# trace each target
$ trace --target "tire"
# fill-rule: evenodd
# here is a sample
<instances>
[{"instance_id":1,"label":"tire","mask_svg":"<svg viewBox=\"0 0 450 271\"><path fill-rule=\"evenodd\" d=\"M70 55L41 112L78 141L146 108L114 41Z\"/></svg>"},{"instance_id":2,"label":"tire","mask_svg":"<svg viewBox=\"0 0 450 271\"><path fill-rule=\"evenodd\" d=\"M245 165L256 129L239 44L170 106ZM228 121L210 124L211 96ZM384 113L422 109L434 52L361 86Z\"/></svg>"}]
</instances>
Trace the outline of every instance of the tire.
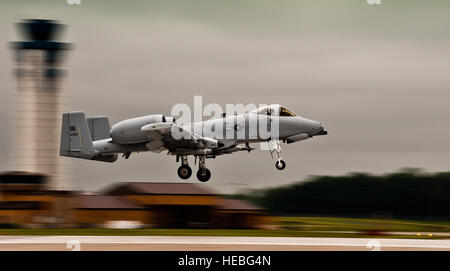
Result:
<instances>
[{"instance_id":1,"label":"tire","mask_svg":"<svg viewBox=\"0 0 450 271\"><path fill-rule=\"evenodd\" d=\"M197 172L197 179L201 182L206 182L210 179L211 175L211 174L210 170L206 168L205 170L205 174L201 174L202 172L202 171L200 168Z\"/></svg>"},{"instance_id":2,"label":"tire","mask_svg":"<svg viewBox=\"0 0 450 271\"><path fill-rule=\"evenodd\" d=\"M181 165L178 169L177 171L178 175L181 179L188 179L190 178L192 174L192 170L189 166L185 165Z\"/></svg>"},{"instance_id":3,"label":"tire","mask_svg":"<svg viewBox=\"0 0 450 271\"><path fill-rule=\"evenodd\" d=\"M275 165L278 170L282 170L286 167L286 163L282 160L278 160L275 164Z\"/></svg>"}]
</instances>

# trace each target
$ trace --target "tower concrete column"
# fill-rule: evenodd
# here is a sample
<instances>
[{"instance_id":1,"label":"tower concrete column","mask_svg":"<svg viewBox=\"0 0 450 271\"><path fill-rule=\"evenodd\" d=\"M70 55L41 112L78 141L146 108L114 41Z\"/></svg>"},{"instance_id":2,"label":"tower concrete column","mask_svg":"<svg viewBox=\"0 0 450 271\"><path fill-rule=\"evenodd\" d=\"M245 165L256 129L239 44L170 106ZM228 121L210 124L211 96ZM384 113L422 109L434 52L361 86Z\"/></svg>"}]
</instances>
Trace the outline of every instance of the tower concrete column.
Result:
<instances>
[{"instance_id":1,"label":"tower concrete column","mask_svg":"<svg viewBox=\"0 0 450 271\"><path fill-rule=\"evenodd\" d=\"M71 44L60 42L56 40L64 25L50 20L25 20L17 25L25 41L11 42L15 53L17 65L15 72L17 79L17 89L12 107L12 121L11 158L11 168L14 170L40 173L49 176L49 188L54 189L66 188L69 177L67 173L68 167L59 155L59 146L62 109L61 104L61 96L64 71L62 66L66 50L71 49Z\"/></svg>"}]
</instances>

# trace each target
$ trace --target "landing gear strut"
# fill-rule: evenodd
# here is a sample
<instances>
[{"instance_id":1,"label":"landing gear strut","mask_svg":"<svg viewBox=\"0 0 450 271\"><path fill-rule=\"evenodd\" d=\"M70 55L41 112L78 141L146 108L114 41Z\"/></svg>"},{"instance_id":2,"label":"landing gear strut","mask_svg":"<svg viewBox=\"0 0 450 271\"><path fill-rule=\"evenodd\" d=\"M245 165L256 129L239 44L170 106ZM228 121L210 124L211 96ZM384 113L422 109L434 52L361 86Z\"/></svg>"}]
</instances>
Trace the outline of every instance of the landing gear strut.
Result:
<instances>
[{"instance_id":1,"label":"landing gear strut","mask_svg":"<svg viewBox=\"0 0 450 271\"><path fill-rule=\"evenodd\" d=\"M197 177L199 181L203 182L207 182L210 178L211 177L211 173L210 170L206 168L206 162L205 164L206 156L199 156L199 169L197 173Z\"/></svg>"},{"instance_id":2,"label":"landing gear strut","mask_svg":"<svg viewBox=\"0 0 450 271\"><path fill-rule=\"evenodd\" d=\"M177 172L179 177L182 179L186 179L190 178L192 174L192 170L189 166L188 163L187 156L182 156L182 165L179 167Z\"/></svg>"},{"instance_id":3,"label":"landing gear strut","mask_svg":"<svg viewBox=\"0 0 450 271\"><path fill-rule=\"evenodd\" d=\"M277 161L275 164L275 165L278 170L282 170L286 167L286 163L281 159L281 145L279 140L273 140L268 142L269 147L272 158L276 157Z\"/></svg>"}]
</instances>

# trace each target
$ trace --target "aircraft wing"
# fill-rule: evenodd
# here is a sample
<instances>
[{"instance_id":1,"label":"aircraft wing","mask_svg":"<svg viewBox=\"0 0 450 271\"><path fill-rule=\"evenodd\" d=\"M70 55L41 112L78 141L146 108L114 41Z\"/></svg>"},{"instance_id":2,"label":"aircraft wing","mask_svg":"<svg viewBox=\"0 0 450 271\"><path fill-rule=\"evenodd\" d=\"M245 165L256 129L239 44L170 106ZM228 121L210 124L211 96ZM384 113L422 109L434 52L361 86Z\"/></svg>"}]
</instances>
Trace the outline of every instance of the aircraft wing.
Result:
<instances>
[{"instance_id":1,"label":"aircraft wing","mask_svg":"<svg viewBox=\"0 0 450 271\"><path fill-rule=\"evenodd\" d=\"M165 143L170 148L187 148L208 149L214 149L218 147L218 141L214 139L200 136L182 127L172 123L163 122L165 123L155 123L146 125L141 128L142 131L146 132L148 136L151 141L160 141ZM172 136L172 129L177 129L176 131L180 133L176 137Z\"/></svg>"}]
</instances>

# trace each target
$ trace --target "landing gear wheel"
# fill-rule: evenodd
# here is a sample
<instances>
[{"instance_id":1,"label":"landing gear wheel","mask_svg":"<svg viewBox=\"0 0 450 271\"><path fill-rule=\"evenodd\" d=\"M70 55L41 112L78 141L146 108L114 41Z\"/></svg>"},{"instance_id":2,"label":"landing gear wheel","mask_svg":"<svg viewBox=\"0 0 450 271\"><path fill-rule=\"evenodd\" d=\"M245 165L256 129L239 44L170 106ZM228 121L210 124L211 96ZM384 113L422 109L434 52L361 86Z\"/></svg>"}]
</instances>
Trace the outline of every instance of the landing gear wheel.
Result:
<instances>
[{"instance_id":1,"label":"landing gear wheel","mask_svg":"<svg viewBox=\"0 0 450 271\"><path fill-rule=\"evenodd\" d=\"M190 178L192 174L192 170L189 166L185 165L181 165L178 169L177 174L178 172L178 176L182 179L186 179Z\"/></svg>"},{"instance_id":2,"label":"landing gear wheel","mask_svg":"<svg viewBox=\"0 0 450 271\"><path fill-rule=\"evenodd\" d=\"M209 169L205 168L203 173L201 168L197 172L197 176L198 180L202 182L206 182L210 179L211 175L211 173Z\"/></svg>"},{"instance_id":3,"label":"landing gear wheel","mask_svg":"<svg viewBox=\"0 0 450 271\"><path fill-rule=\"evenodd\" d=\"M286 163L282 160L278 160L275 164L275 165L278 170L282 170L286 167Z\"/></svg>"}]
</instances>

